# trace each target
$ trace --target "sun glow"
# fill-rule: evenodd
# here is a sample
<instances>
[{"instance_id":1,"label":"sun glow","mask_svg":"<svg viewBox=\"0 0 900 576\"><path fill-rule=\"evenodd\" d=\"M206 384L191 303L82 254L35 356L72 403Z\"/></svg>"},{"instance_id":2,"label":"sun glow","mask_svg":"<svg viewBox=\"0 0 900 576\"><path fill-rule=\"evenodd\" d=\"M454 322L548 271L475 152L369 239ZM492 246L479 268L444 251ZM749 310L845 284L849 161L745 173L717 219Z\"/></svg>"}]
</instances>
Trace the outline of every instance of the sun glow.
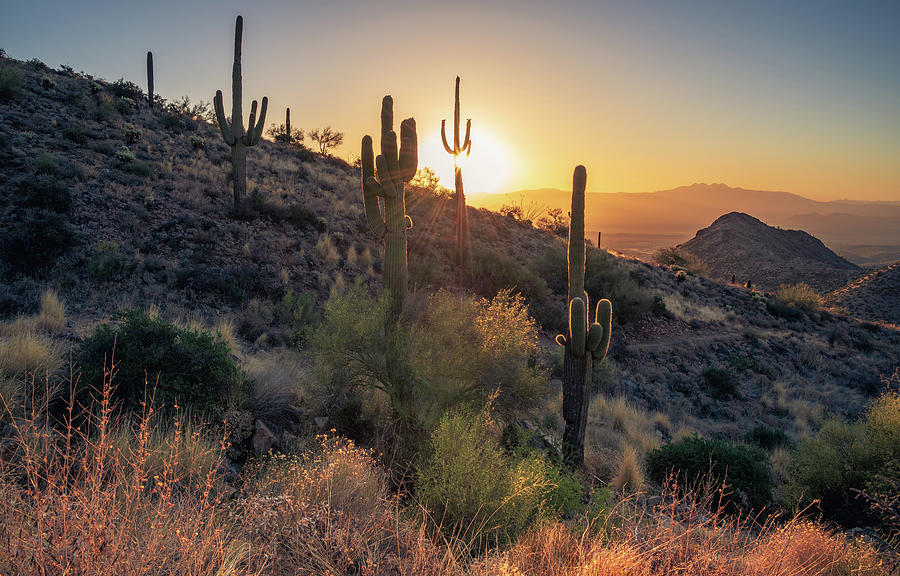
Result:
<instances>
[{"instance_id":1,"label":"sun glow","mask_svg":"<svg viewBox=\"0 0 900 576\"><path fill-rule=\"evenodd\" d=\"M508 192L503 187L507 184L513 171L512 156L507 147L486 130L480 127L473 126L471 136L472 144L470 156L460 155L456 161L462 169L465 194L482 194ZM454 189L453 157L447 153L442 144L439 130L432 133L424 142L420 142L420 150L419 167L431 167L440 180L440 185ZM448 126L448 141L452 136L452 128Z\"/></svg>"}]
</instances>

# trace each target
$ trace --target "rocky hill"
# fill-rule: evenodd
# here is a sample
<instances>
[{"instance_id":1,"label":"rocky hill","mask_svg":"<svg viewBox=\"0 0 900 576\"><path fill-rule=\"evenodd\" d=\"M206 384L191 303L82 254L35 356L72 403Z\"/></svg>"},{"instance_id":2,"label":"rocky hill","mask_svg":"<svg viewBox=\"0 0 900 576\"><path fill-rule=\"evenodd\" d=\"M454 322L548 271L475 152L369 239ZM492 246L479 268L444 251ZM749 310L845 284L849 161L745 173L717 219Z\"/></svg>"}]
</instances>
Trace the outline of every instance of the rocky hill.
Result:
<instances>
[{"instance_id":1,"label":"rocky hill","mask_svg":"<svg viewBox=\"0 0 900 576\"><path fill-rule=\"evenodd\" d=\"M827 304L846 311L849 315L869 321L880 321L900 325L900 261L892 265L872 271L827 295L825 300Z\"/></svg>"},{"instance_id":2,"label":"rocky hill","mask_svg":"<svg viewBox=\"0 0 900 576\"><path fill-rule=\"evenodd\" d=\"M113 83L40 64L3 60L0 64L23 75L20 91L0 100L0 261L0 316L8 320L37 310L43 289L53 286L66 301L69 337L77 340L121 308L156 309L162 317L216 330L232 325L234 353L261 386L275 377L308 395L315 377L309 352L293 336L297 322L314 324L325 301L353 281L377 288L381 281L381 246L368 231L363 215L358 168L302 148L264 140L246 153L251 210L239 215L231 211L229 151L202 109L183 103L149 108L135 85ZM752 427L763 423L799 437L819 425L827 413L857 414L900 362L900 332L827 312L782 316L767 309L764 295L590 248L586 286L592 298L611 297L616 321L609 358L594 376L601 394L591 411L589 460L599 476L608 480L621 460L624 442L642 452L669 438L692 431L739 440ZM506 287L522 293L543 330L540 361L550 376L544 422L558 435L561 355L552 338L565 326L565 239L509 216L469 208L476 279L466 290L487 298ZM684 247L707 246L700 254L720 278L749 276L757 286L775 286L782 281L806 281L818 286L840 284L858 271L805 233L775 230L748 216L729 213ZM410 185L406 202L414 223L409 239L410 284L415 295L443 289L456 290L452 265L454 207L444 190ZM704 375L711 367L724 372L735 387L726 394L711 388ZM614 413L619 396L632 415L626 427ZM378 128L379 102L372 102L372 131Z\"/></svg>"},{"instance_id":3,"label":"rocky hill","mask_svg":"<svg viewBox=\"0 0 900 576\"><path fill-rule=\"evenodd\" d=\"M761 289L774 290L781 284L806 283L819 291L829 291L841 285L861 271L858 266L842 258L830 250L818 239L803 231L774 228L747 214L732 212L719 217L709 227L699 230L694 238L678 247L700 259L708 268L713 278L726 281L734 275L741 284L748 280Z\"/></svg>"}]
</instances>

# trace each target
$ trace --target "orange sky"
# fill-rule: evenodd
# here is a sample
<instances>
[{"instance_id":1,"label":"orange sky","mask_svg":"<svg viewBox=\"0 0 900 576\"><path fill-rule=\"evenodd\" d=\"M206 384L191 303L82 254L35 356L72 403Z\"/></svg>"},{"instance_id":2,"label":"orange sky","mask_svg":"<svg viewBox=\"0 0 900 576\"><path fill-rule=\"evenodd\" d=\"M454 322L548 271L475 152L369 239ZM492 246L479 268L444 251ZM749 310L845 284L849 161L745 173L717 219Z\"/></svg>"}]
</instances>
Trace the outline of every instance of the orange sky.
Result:
<instances>
[{"instance_id":1,"label":"orange sky","mask_svg":"<svg viewBox=\"0 0 900 576\"><path fill-rule=\"evenodd\" d=\"M867 2L865 8L823 1L714 3L692 0L678 2L514 1L440 3L388 0L376 5L356 0L313 3L220 1L178 3L168 0L140 4L38 0L5 9L0 28L3 47L13 58L40 58L52 66L64 63L111 80L122 76L144 85L144 53L154 50L157 92L170 99L185 94L210 102L216 89L228 89L234 16L244 14L244 98L270 97L269 123L283 121L284 106L291 106L293 124L308 129L330 125L347 135L336 155L354 160L363 134L377 133L381 96L393 94L396 118L417 117L423 163L449 176L452 161L437 144L441 119L452 118L453 77L462 76L462 116L472 119L472 158L465 171L467 192L503 192L531 188L569 188L574 165L586 164L591 192L643 192L700 182L720 182L751 189L782 190L817 199L900 200L900 33L900 2Z\"/></svg>"}]
</instances>

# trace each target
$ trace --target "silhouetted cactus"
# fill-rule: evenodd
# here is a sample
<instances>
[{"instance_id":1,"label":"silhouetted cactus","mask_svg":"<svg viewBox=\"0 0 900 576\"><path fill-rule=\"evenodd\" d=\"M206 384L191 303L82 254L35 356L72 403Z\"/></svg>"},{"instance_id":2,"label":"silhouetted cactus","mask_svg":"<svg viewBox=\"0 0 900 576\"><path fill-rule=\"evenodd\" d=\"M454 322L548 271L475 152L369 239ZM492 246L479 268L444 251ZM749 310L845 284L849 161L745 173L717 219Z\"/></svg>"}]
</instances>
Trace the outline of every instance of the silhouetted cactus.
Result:
<instances>
[{"instance_id":1,"label":"silhouetted cactus","mask_svg":"<svg viewBox=\"0 0 900 576\"><path fill-rule=\"evenodd\" d=\"M400 146L398 151L397 133L393 130L393 99L388 95L383 98L381 116L381 153L374 160L372 138L367 135L362 139L361 152L361 176L364 206L367 221L373 233L384 240L384 288L390 299L389 317L392 321L398 318L403 308L408 289L407 250L406 231L412 227L412 221L405 211L405 184L413 178L417 170L417 137L415 120L411 118L401 121ZM378 198L383 198L383 211Z\"/></svg>"},{"instance_id":2,"label":"silhouetted cactus","mask_svg":"<svg viewBox=\"0 0 900 576\"><path fill-rule=\"evenodd\" d=\"M292 138L290 118L290 108L286 108L286 122L285 120L287 144L289 144L292 142Z\"/></svg>"},{"instance_id":3,"label":"silhouetted cactus","mask_svg":"<svg viewBox=\"0 0 900 576\"><path fill-rule=\"evenodd\" d=\"M153 59L152 52L148 50L147 55L147 67L148 89L148 102L150 107L152 108L154 101L154 82Z\"/></svg>"},{"instance_id":4,"label":"silhouetted cactus","mask_svg":"<svg viewBox=\"0 0 900 576\"><path fill-rule=\"evenodd\" d=\"M261 110L257 122L257 101L252 101L247 132L244 131L242 112L241 46L243 21L241 15L236 18L234 50L234 58L232 78L232 113L230 126L224 111L222 90L218 90L215 95L214 104L219 127L225 142L231 147L232 155L234 202L235 210L240 210L246 191L246 147L254 146L261 140L267 107L267 97L263 97Z\"/></svg>"},{"instance_id":5,"label":"silhouetted cactus","mask_svg":"<svg viewBox=\"0 0 900 576\"><path fill-rule=\"evenodd\" d=\"M467 119L465 136L462 145L460 145L460 110L459 91L460 77L455 78L454 130L453 147L449 145L446 136L446 120L442 120L441 131L442 140L446 151L453 156L456 197L456 220L455 224L456 236L456 250L455 259L458 269L461 283L466 284L472 273L472 258L465 196L463 187L462 172L457 162L457 157L464 151L467 157L470 153L471 147L470 133L471 119Z\"/></svg>"},{"instance_id":6,"label":"silhouetted cactus","mask_svg":"<svg viewBox=\"0 0 900 576\"><path fill-rule=\"evenodd\" d=\"M573 189L568 242L568 292L569 334L556 336L557 344L564 346L563 415L565 426L563 437L563 451L566 462L572 466L580 466L584 460L584 441L591 390L591 378L594 361L601 362L606 356L610 342L612 309L611 301L604 299L597 303L594 323L588 324L589 299L584 289L585 261L584 217L586 173L584 166L576 166L573 177Z\"/></svg>"}]
</instances>

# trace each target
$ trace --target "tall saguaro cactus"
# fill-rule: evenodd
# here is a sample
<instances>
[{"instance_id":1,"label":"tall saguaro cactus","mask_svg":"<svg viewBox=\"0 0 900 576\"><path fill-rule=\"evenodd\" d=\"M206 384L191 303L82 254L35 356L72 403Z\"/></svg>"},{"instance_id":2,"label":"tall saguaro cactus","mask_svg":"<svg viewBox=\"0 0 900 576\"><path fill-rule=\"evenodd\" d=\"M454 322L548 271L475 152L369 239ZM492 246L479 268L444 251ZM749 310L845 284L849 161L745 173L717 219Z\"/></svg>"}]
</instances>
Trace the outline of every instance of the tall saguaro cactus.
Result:
<instances>
[{"instance_id":1,"label":"tall saguaro cactus","mask_svg":"<svg viewBox=\"0 0 900 576\"><path fill-rule=\"evenodd\" d=\"M286 110L286 116L285 114L286 122L285 120L287 144L292 144L292 136L290 118L290 110L289 106Z\"/></svg>"},{"instance_id":2,"label":"tall saguaro cactus","mask_svg":"<svg viewBox=\"0 0 900 576\"><path fill-rule=\"evenodd\" d=\"M241 48L243 21L241 16L237 16L235 29L234 58L232 77L232 112L230 126L224 111L223 97L221 89L216 92L214 103L218 124L224 140L231 147L232 155L234 206L236 210L240 210L246 191L246 147L255 146L260 141L263 131L267 107L267 97L263 97L261 110L257 122L257 101L252 101L248 130L244 132L242 106Z\"/></svg>"},{"instance_id":3,"label":"tall saguaro cactus","mask_svg":"<svg viewBox=\"0 0 900 576\"><path fill-rule=\"evenodd\" d=\"M417 137L415 120L411 118L401 121L400 146L398 151L397 133L393 130L393 101L389 94L383 98L381 116L381 153L373 159L373 139L367 135L362 139L361 152L361 174L363 197L366 218L373 233L384 240L384 287L390 298L389 322L394 322L402 312L408 289L407 250L406 231L412 227L412 220L405 212L405 184L413 178L417 170ZM378 199L383 198L383 211Z\"/></svg>"},{"instance_id":4,"label":"tall saguaro cactus","mask_svg":"<svg viewBox=\"0 0 900 576\"><path fill-rule=\"evenodd\" d=\"M594 362L601 362L606 356L610 342L612 309L610 300L603 299L598 302L593 323L588 323L589 300L584 288L585 262L584 216L586 177L586 169L580 165L575 168L573 179L573 189L568 244L568 294L569 330L567 335L561 334L556 337L557 344L564 346L563 411L565 426L563 437L563 451L566 462L572 466L580 466L584 460L584 441L591 390L591 378Z\"/></svg>"},{"instance_id":5,"label":"tall saguaro cactus","mask_svg":"<svg viewBox=\"0 0 900 576\"><path fill-rule=\"evenodd\" d=\"M456 198L456 220L455 224L456 236L456 252L455 257L458 268L461 283L465 284L467 278L471 276L472 270L472 257L466 205L461 168L458 164L457 159L464 151L467 157L471 150L470 130L471 126L471 119L467 119L465 136L461 146L460 141L460 108L459 91L460 79L457 75L455 83L454 128L453 147L449 145L446 135L446 120L442 120L441 131L442 140L446 151L453 156Z\"/></svg>"},{"instance_id":6,"label":"tall saguaro cactus","mask_svg":"<svg viewBox=\"0 0 900 576\"><path fill-rule=\"evenodd\" d=\"M148 89L148 102L150 107L152 108L154 103L154 82L153 59L152 52L148 50L147 55L147 67Z\"/></svg>"}]
</instances>

